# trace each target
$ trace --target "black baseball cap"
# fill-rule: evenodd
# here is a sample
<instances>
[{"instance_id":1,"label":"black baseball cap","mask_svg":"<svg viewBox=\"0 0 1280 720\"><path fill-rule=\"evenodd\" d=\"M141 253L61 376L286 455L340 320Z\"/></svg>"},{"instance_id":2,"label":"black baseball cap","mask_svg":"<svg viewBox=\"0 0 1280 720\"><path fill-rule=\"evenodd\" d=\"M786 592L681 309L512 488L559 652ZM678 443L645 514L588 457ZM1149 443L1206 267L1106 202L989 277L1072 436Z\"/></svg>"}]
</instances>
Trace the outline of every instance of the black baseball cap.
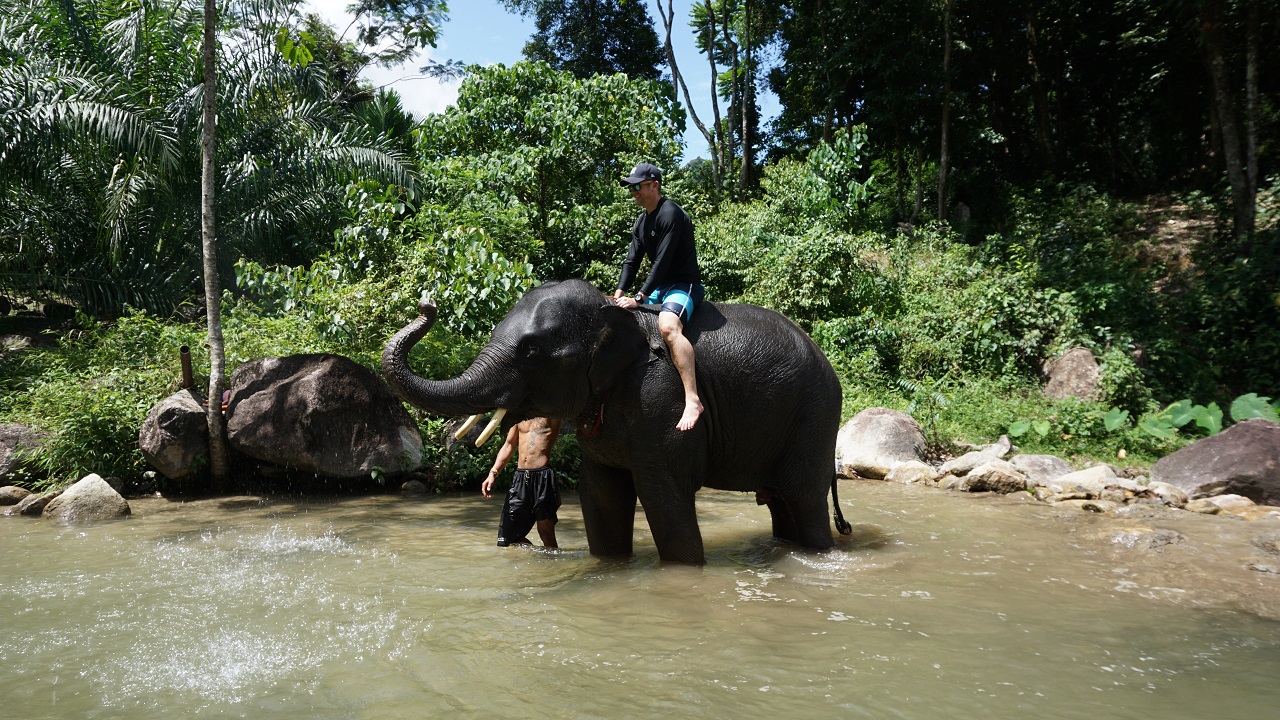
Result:
<instances>
[{"instance_id":1,"label":"black baseball cap","mask_svg":"<svg viewBox=\"0 0 1280 720\"><path fill-rule=\"evenodd\" d=\"M657 181L661 181L661 170L652 164L644 163L640 163L634 167L629 176L621 179L620 184L624 186L631 186L646 181L652 180Z\"/></svg>"}]
</instances>

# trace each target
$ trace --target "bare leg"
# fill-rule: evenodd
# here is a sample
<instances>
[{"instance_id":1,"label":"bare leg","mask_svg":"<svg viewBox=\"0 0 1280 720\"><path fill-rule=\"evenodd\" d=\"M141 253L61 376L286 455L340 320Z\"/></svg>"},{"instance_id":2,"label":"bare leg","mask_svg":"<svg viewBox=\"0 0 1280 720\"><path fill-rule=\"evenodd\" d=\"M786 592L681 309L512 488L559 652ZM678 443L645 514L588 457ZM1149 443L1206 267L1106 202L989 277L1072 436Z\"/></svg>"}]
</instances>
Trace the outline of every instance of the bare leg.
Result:
<instances>
[{"instance_id":1,"label":"bare leg","mask_svg":"<svg viewBox=\"0 0 1280 720\"><path fill-rule=\"evenodd\" d=\"M676 313L662 312L659 316L659 328L667 344L683 385L685 405L683 413L676 427L683 432L693 428L704 409L696 390L695 353L691 344L683 334L683 325Z\"/></svg>"},{"instance_id":2,"label":"bare leg","mask_svg":"<svg viewBox=\"0 0 1280 720\"><path fill-rule=\"evenodd\" d=\"M542 541L544 548L549 549L559 549L555 535L555 521L550 519L538 520L536 524L537 530Z\"/></svg>"}]
</instances>

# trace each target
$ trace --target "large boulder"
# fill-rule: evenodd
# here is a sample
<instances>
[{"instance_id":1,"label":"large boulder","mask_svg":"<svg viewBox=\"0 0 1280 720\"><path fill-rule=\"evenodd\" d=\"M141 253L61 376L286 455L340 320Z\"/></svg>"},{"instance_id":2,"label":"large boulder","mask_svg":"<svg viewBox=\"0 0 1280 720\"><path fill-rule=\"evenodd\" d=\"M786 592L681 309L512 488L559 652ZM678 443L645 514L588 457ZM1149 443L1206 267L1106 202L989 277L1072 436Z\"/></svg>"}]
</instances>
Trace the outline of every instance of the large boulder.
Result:
<instances>
[{"instance_id":1,"label":"large boulder","mask_svg":"<svg viewBox=\"0 0 1280 720\"><path fill-rule=\"evenodd\" d=\"M331 478L367 477L376 468L388 475L400 475L421 467L423 447L419 430L399 400L377 374L347 358L329 354L309 354L259 360L243 364L233 373L227 411L227 433L231 448L263 462Z\"/></svg>"},{"instance_id":2,"label":"large boulder","mask_svg":"<svg viewBox=\"0 0 1280 720\"><path fill-rule=\"evenodd\" d=\"M1098 384L1100 369L1095 357L1089 349L1081 347L1073 347L1058 357L1045 363L1044 369L1048 379L1044 392L1048 397L1062 399L1073 397L1085 400L1098 400L1100 395Z\"/></svg>"},{"instance_id":3,"label":"large boulder","mask_svg":"<svg viewBox=\"0 0 1280 720\"><path fill-rule=\"evenodd\" d=\"M1249 498L1259 504L1280 505L1280 424L1265 419L1251 419L1235 424L1218 434L1197 441L1161 459L1152 467L1150 477L1153 482L1164 482L1183 490L1193 498L1224 494L1236 494Z\"/></svg>"},{"instance_id":4,"label":"large boulder","mask_svg":"<svg viewBox=\"0 0 1280 720\"><path fill-rule=\"evenodd\" d=\"M836 465L845 476L855 475L866 478L882 479L897 466L910 461L924 461L926 442L923 432L916 420L907 414L886 408L869 408L856 415L841 428L837 436Z\"/></svg>"},{"instance_id":5,"label":"large boulder","mask_svg":"<svg viewBox=\"0 0 1280 720\"><path fill-rule=\"evenodd\" d=\"M34 471L34 455L43 442L45 435L38 430L19 424L0 424L0 485L16 476Z\"/></svg>"},{"instance_id":6,"label":"large boulder","mask_svg":"<svg viewBox=\"0 0 1280 720\"><path fill-rule=\"evenodd\" d=\"M131 510L126 500L108 483L97 474L89 474L54 498L45 506L43 516L55 520L72 523L89 522L119 518L129 515Z\"/></svg>"},{"instance_id":7,"label":"large boulder","mask_svg":"<svg viewBox=\"0 0 1280 720\"><path fill-rule=\"evenodd\" d=\"M209 447L208 423L202 396L190 390L180 390L153 406L139 431L139 447L145 459L162 474L171 479L179 479L195 474L207 466Z\"/></svg>"}]
</instances>

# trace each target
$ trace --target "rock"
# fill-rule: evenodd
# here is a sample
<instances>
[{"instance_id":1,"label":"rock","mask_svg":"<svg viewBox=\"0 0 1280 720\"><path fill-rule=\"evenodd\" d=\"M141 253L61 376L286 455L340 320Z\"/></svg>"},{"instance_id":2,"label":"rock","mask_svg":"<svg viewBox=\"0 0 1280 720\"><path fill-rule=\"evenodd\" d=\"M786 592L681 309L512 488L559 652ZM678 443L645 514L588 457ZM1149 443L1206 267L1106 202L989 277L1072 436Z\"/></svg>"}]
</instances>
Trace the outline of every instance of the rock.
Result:
<instances>
[{"instance_id":1,"label":"rock","mask_svg":"<svg viewBox=\"0 0 1280 720\"><path fill-rule=\"evenodd\" d=\"M940 473L950 473L962 476L967 474L975 468L993 461L1003 459L1012 450L1012 444L1007 436L1002 435L996 443L984 447L978 450L970 452L948 461L939 468Z\"/></svg>"},{"instance_id":2,"label":"rock","mask_svg":"<svg viewBox=\"0 0 1280 720\"><path fill-rule=\"evenodd\" d=\"M30 348L34 343L33 339L30 335L16 334L0 335L0 353L4 353L12 351L21 351Z\"/></svg>"},{"instance_id":3,"label":"rock","mask_svg":"<svg viewBox=\"0 0 1280 720\"><path fill-rule=\"evenodd\" d=\"M1066 491L1068 492L1055 493L1047 498L1047 502L1060 503L1071 501L1086 501L1092 498L1090 492L1080 491Z\"/></svg>"},{"instance_id":4,"label":"rock","mask_svg":"<svg viewBox=\"0 0 1280 720\"><path fill-rule=\"evenodd\" d=\"M1124 490L1112 488L1105 488L1100 494L1099 499L1106 501L1115 503L1118 505L1124 504L1129 497Z\"/></svg>"},{"instance_id":5,"label":"rock","mask_svg":"<svg viewBox=\"0 0 1280 720\"><path fill-rule=\"evenodd\" d=\"M1099 499L1097 500L1084 500L1080 506L1082 510L1098 513L1107 513L1116 511L1120 507L1120 503Z\"/></svg>"},{"instance_id":6,"label":"rock","mask_svg":"<svg viewBox=\"0 0 1280 720\"><path fill-rule=\"evenodd\" d=\"M119 518L130 514L131 510L126 500L121 496L102 478L96 474L90 474L68 488L48 503L44 510L44 517L64 522L78 523Z\"/></svg>"},{"instance_id":7,"label":"rock","mask_svg":"<svg viewBox=\"0 0 1280 720\"><path fill-rule=\"evenodd\" d=\"M1129 518L1150 519L1166 518L1178 511L1166 505L1160 500L1153 498L1149 499L1131 500L1114 512L1116 516Z\"/></svg>"},{"instance_id":8,"label":"rock","mask_svg":"<svg viewBox=\"0 0 1280 720\"><path fill-rule=\"evenodd\" d=\"M402 483L401 490L404 495L411 496L419 496L427 494L427 486L419 480L412 480Z\"/></svg>"},{"instance_id":9,"label":"rock","mask_svg":"<svg viewBox=\"0 0 1280 720\"><path fill-rule=\"evenodd\" d=\"M910 461L923 462L926 442L923 432L915 419L905 413L885 408L869 408L857 414L844 425L838 433L836 454L837 466L846 477L855 475L866 478L882 479L897 466Z\"/></svg>"},{"instance_id":10,"label":"rock","mask_svg":"<svg viewBox=\"0 0 1280 720\"><path fill-rule=\"evenodd\" d=\"M33 474L35 454L43 443L46 434L32 428L18 424L0 424L0 482L21 474Z\"/></svg>"},{"instance_id":11,"label":"rock","mask_svg":"<svg viewBox=\"0 0 1280 720\"><path fill-rule=\"evenodd\" d=\"M1249 498L1233 494L1227 494L1204 498L1206 501L1215 505L1222 509L1251 508L1257 505Z\"/></svg>"},{"instance_id":12,"label":"rock","mask_svg":"<svg viewBox=\"0 0 1280 720\"><path fill-rule=\"evenodd\" d=\"M1158 482L1152 482L1147 486L1148 490L1167 504L1172 506L1179 507L1185 506L1189 499L1186 493L1179 488L1170 484L1156 481Z\"/></svg>"},{"instance_id":13,"label":"rock","mask_svg":"<svg viewBox=\"0 0 1280 720\"><path fill-rule=\"evenodd\" d=\"M16 505L8 509L4 514L9 515L19 515L33 517L38 517L42 515L49 502L60 495L62 491L52 491L46 493L38 494L34 493L29 495Z\"/></svg>"},{"instance_id":14,"label":"rock","mask_svg":"<svg viewBox=\"0 0 1280 720\"><path fill-rule=\"evenodd\" d=\"M1159 550L1169 545L1178 543L1186 539L1183 535L1171 529L1156 529L1144 526L1136 526L1107 532L1107 539L1114 544L1121 545L1128 548L1146 550Z\"/></svg>"},{"instance_id":15,"label":"rock","mask_svg":"<svg viewBox=\"0 0 1280 720\"><path fill-rule=\"evenodd\" d=\"M1205 498L1190 500L1185 506L1185 510L1198 513L1215 515L1220 513L1222 508L1210 502Z\"/></svg>"},{"instance_id":16,"label":"rock","mask_svg":"<svg viewBox=\"0 0 1280 720\"><path fill-rule=\"evenodd\" d=\"M971 492L994 492L1002 494L1007 494L1028 490L1028 480L1010 464L1003 461L995 461L976 467L965 476L965 489Z\"/></svg>"},{"instance_id":17,"label":"rock","mask_svg":"<svg viewBox=\"0 0 1280 720\"><path fill-rule=\"evenodd\" d=\"M1242 495L1260 504L1280 505L1280 424L1265 419L1251 419L1235 424L1218 434L1196 441L1161 459L1151 468L1151 481L1165 482L1180 488L1193 498L1226 493Z\"/></svg>"},{"instance_id":18,"label":"rock","mask_svg":"<svg viewBox=\"0 0 1280 720\"><path fill-rule=\"evenodd\" d=\"M460 443L462 448L469 454L473 452L479 452L475 445L485 426L485 422L478 422L461 438L455 438L456 431L470 418L464 417L456 417L448 421L443 428L441 440L446 450L452 450L454 445ZM565 423L567 427L573 423Z\"/></svg>"},{"instance_id":19,"label":"rock","mask_svg":"<svg viewBox=\"0 0 1280 720\"><path fill-rule=\"evenodd\" d=\"M1053 455L1033 454L1016 454L1010 460L1011 464L1037 485L1047 485L1059 478L1072 472L1070 465L1064 460Z\"/></svg>"},{"instance_id":20,"label":"rock","mask_svg":"<svg viewBox=\"0 0 1280 720\"><path fill-rule=\"evenodd\" d=\"M1271 574L1280 574L1280 566L1268 562L1256 560L1246 561L1246 567L1251 570Z\"/></svg>"},{"instance_id":21,"label":"rock","mask_svg":"<svg viewBox=\"0 0 1280 720\"><path fill-rule=\"evenodd\" d=\"M1273 555L1280 555L1280 532L1273 531L1257 535L1252 541L1253 545L1266 552Z\"/></svg>"},{"instance_id":22,"label":"rock","mask_svg":"<svg viewBox=\"0 0 1280 720\"><path fill-rule=\"evenodd\" d=\"M1043 486L1036 486L1030 490L1037 501L1048 502L1053 498L1055 494L1050 488Z\"/></svg>"},{"instance_id":23,"label":"rock","mask_svg":"<svg viewBox=\"0 0 1280 720\"><path fill-rule=\"evenodd\" d=\"M232 376L227 425L229 443L234 449L257 460L330 478L351 478L367 476L377 467L389 477L403 474L421 467L423 447L419 430L400 401L377 374L347 358L328 354L309 354L259 360L240 365Z\"/></svg>"},{"instance_id":24,"label":"rock","mask_svg":"<svg viewBox=\"0 0 1280 720\"><path fill-rule=\"evenodd\" d=\"M179 479L194 475L207 468L209 447L208 423L203 395L190 390L180 390L153 406L139 431L138 445L145 459L162 474L171 479Z\"/></svg>"},{"instance_id":25,"label":"rock","mask_svg":"<svg viewBox=\"0 0 1280 720\"><path fill-rule=\"evenodd\" d=\"M42 314L51 322L57 324L68 322L75 318L75 307L64 303L54 301L45 303L40 308Z\"/></svg>"},{"instance_id":26,"label":"rock","mask_svg":"<svg viewBox=\"0 0 1280 720\"><path fill-rule=\"evenodd\" d=\"M1044 391L1046 396L1058 399L1073 397L1085 400L1097 400L1100 396L1098 385L1099 374L1099 366L1093 354L1089 349L1081 347L1073 347L1057 358L1045 363L1044 370L1048 378Z\"/></svg>"},{"instance_id":27,"label":"rock","mask_svg":"<svg viewBox=\"0 0 1280 720\"><path fill-rule=\"evenodd\" d=\"M5 486L0 488L0 506L16 505L31 493L27 490L23 488L15 486Z\"/></svg>"},{"instance_id":28,"label":"rock","mask_svg":"<svg viewBox=\"0 0 1280 720\"><path fill-rule=\"evenodd\" d=\"M949 474L940 477L937 482L937 487L946 490L959 490L964 489L965 483L964 478Z\"/></svg>"},{"instance_id":29,"label":"rock","mask_svg":"<svg viewBox=\"0 0 1280 720\"><path fill-rule=\"evenodd\" d=\"M1099 465L1064 475L1050 482L1049 486L1061 493L1072 492L1088 492L1095 496L1099 495L1108 485L1119 480L1110 466L1104 465Z\"/></svg>"},{"instance_id":30,"label":"rock","mask_svg":"<svg viewBox=\"0 0 1280 720\"><path fill-rule=\"evenodd\" d=\"M934 484L941 476L939 472L925 463L916 460L912 460L901 464L891 470L885 478L886 481L907 484Z\"/></svg>"}]
</instances>

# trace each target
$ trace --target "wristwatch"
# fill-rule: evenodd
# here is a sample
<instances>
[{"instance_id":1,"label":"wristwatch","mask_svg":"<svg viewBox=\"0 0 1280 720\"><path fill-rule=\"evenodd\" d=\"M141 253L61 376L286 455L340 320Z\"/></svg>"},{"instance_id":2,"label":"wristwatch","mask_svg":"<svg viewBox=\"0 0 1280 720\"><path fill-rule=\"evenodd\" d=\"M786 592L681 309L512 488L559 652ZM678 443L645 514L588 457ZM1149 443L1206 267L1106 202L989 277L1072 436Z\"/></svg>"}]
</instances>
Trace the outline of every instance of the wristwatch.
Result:
<instances>
[{"instance_id":1,"label":"wristwatch","mask_svg":"<svg viewBox=\"0 0 1280 720\"><path fill-rule=\"evenodd\" d=\"M637 293L634 297L635 301L640 304L644 304L646 298L643 293Z\"/></svg>"}]
</instances>

